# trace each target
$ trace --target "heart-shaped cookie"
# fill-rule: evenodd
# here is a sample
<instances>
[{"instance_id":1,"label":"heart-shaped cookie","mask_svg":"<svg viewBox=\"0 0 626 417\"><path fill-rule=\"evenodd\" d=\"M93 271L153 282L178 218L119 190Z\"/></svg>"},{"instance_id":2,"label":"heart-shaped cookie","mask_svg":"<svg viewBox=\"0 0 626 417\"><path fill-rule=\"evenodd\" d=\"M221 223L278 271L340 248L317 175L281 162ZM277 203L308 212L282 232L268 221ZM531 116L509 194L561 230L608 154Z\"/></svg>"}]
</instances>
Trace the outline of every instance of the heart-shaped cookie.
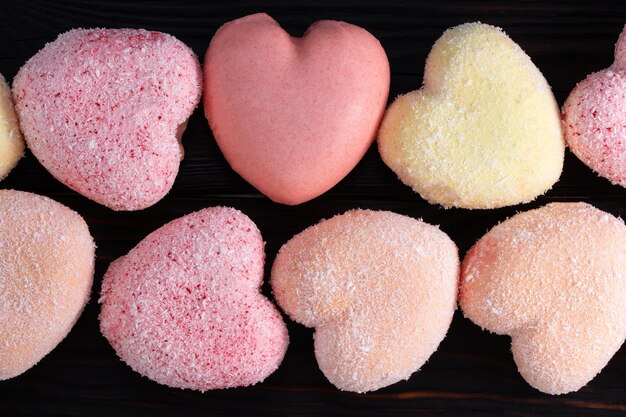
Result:
<instances>
[{"instance_id":1,"label":"heart-shaped cookie","mask_svg":"<svg viewBox=\"0 0 626 417\"><path fill-rule=\"evenodd\" d=\"M0 190L0 380L8 379L21 374L33 366L56 347L69 333L80 315L89 298L93 279L95 246L86 224L80 215L66 207L46 197L14 190Z\"/></svg>"},{"instance_id":2,"label":"heart-shaped cookie","mask_svg":"<svg viewBox=\"0 0 626 417\"><path fill-rule=\"evenodd\" d=\"M626 26L615 47L615 60L612 66L604 70L591 74L576 86L570 94L563 107L563 121L565 136L568 144L573 153L588 166L600 175L608 179L613 183L626 188Z\"/></svg>"},{"instance_id":3,"label":"heart-shaped cookie","mask_svg":"<svg viewBox=\"0 0 626 417\"><path fill-rule=\"evenodd\" d=\"M315 352L319 366L331 383L343 390L361 392L375 390L408 378L424 364L445 337L455 310L459 269L457 248L447 235L435 227L409 217L382 211L354 210L317 224L295 236L280 249L272 269L271 284L278 303L291 318L309 327L315 327Z\"/></svg>"},{"instance_id":4,"label":"heart-shaped cookie","mask_svg":"<svg viewBox=\"0 0 626 417\"><path fill-rule=\"evenodd\" d=\"M256 14L229 22L220 28L212 40L206 54L204 64L205 84L204 103L205 113L218 145L232 168L257 189L274 201L286 204L298 204L317 197L335 185L351 171L364 155L374 138L387 101L390 80L388 59L380 43L364 29L343 22L321 21L314 23L302 38L292 38L270 17L264 14Z\"/></svg>"},{"instance_id":5,"label":"heart-shaped cookie","mask_svg":"<svg viewBox=\"0 0 626 417\"><path fill-rule=\"evenodd\" d=\"M382 122L378 140L379 151L384 161L403 181L431 203L466 208L495 208L529 201L548 190L559 179L564 159L564 142L561 131L559 109L547 82L522 49L498 28L480 23L469 23L447 30L432 48L427 60L422 88L399 97L389 108Z\"/></svg>"},{"instance_id":6,"label":"heart-shaped cookie","mask_svg":"<svg viewBox=\"0 0 626 417\"><path fill-rule=\"evenodd\" d=\"M138 210L153 205L169 192L176 177L183 152L178 140L188 119L201 98L202 76L197 58L189 48L169 34L131 29L76 29L60 35L54 42L48 44L25 64L14 79L13 88L17 111L28 147L52 175L70 188L95 201L116 210Z\"/></svg>"},{"instance_id":7,"label":"heart-shaped cookie","mask_svg":"<svg viewBox=\"0 0 626 417\"><path fill-rule=\"evenodd\" d=\"M585 203L553 203L541 208L518 214L498 225L481 238L465 257L462 266L460 294L460 304L466 317L487 330L512 336L512 352L520 372L529 384L541 391L552 394L561 394L577 390L590 381L606 364L623 343L626 335L626 227L622 221Z\"/></svg>"},{"instance_id":8,"label":"heart-shaped cookie","mask_svg":"<svg viewBox=\"0 0 626 417\"><path fill-rule=\"evenodd\" d=\"M204 391L214 389L251 385L263 380L279 366L287 347L288 339L286 327L277 309L259 292L263 279L264 245L261 235L255 224L244 214L232 208L216 207L190 214L169 223L149 235L125 256L112 263L104 277L101 298L102 308L100 316L101 330L122 360L144 376L165 385Z\"/></svg>"},{"instance_id":9,"label":"heart-shaped cookie","mask_svg":"<svg viewBox=\"0 0 626 417\"><path fill-rule=\"evenodd\" d=\"M12 99L10 88L3 77L0 73L0 181L14 168L18 161L22 157L24 150L24 141L19 126Z\"/></svg>"}]
</instances>

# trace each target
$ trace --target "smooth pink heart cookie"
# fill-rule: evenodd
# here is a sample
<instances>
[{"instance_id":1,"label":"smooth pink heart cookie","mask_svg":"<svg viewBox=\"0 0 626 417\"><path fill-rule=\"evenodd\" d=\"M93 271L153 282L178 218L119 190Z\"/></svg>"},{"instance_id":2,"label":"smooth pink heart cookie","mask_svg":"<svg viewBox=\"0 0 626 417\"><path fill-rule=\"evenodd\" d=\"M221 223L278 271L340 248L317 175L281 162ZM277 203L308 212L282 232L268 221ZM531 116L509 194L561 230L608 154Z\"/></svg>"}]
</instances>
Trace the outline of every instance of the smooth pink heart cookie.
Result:
<instances>
[{"instance_id":1,"label":"smooth pink heart cookie","mask_svg":"<svg viewBox=\"0 0 626 417\"><path fill-rule=\"evenodd\" d=\"M134 29L75 29L60 35L55 41L48 44L25 64L14 79L13 90L17 112L28 147L47 170L62 183L88 198L116 210L138 210L153 205L169 192L178 172L182 151L179 141L187 121L201 97L202 74L198 60L191 49L171 35Z\"/></svg>"},{"instance_id":2,"label":"smooth pink heart cookie","mask_svg":"<svg viewBox=\"0 0 626 417\"><path fill-rule=\"evenodd\" d=\"M337 21L320 21L313 24L302 38L291 37L267 14L255 14L232 21L222 26L211 41L204 62L205 87L204 100L205 113L220 149L233 169L256 188L275 202L293 205L308 201L329 190L350 172L364 155L374 139L387 102L390 78L389 64L384 50L377 39L360 27Z\"/></svg>"}]
</instances>

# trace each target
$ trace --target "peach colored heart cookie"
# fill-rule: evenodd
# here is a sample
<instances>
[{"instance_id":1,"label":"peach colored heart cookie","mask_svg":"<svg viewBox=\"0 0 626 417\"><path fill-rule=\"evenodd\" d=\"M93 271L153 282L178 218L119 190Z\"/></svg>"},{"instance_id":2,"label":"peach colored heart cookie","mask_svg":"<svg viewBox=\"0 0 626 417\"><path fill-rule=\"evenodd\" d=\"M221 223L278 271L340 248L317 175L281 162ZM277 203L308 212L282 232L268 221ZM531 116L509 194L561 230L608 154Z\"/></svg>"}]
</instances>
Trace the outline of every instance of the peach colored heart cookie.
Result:
<instances>
[{"instance_id":1,"label":"peach colored heart cookie","mask_svg":"<svg viewBox=\"0 0 626 417\"><path fill-rule=\"evenodd\" d=\"M87 225L80 215L59 203L43 196L14 190L0 190L0 380L11 378L21 374L33 366L56 347L69 333L88 301L93 279L95 255L95 246Z\"/></svg>"},{"instance_id":2,"label":"peach colored heart cookie","mask_svg":"<svg viewBox=\"0 0 626 417\"><path fill-rule=\"evenodd\" d=\"M613 183L626 187L626 26L615 47L615 61L612 66L604 70L591 74L577 85L570 94L563 107L563 123L566 140L572 152L588 166L600 175L608 179Z\"/></svg>"},{"instance_id":3,"label":"peach colored heart cookie","mask_svg":"<svg viewBox=\"0 0 626 417\"><path fill-rule=\"evenodd\" d=\"M553 203L538 209L518 214L500 224L484 235L468 253L463 261L460 292L460 303L466 317L490 331L511 336L513 356L520 372L529 384L541 391L551 394L561 394L577 390L590 381L608 362L623 343L626 335L626 227L622 221L585 203Z\"/></svg>"},{"instance_id":4,"label":"peach colored heart cookie","mask_svg":"<svg viewBox=\"0 0 626 417\"><path fill-rule=\"evenodd\" d=\"M171 35L132 29L75 29L60 35L55 41L48 44L25 64L14 79L13 89L18 115L28 147L47 170L62 183L92 200L116 210L138 210L153 205L167 194L174 183L182 156L182 150L178 140L188 119L201 98L202 76L198 59L188 47Z\"/></svg>"},{"instance_id":5,"label":"peach colored heart cookie","mask_svg":"<svg viewBox=\"0 0 626 417\"><path fill-rule=\"evenodd\" d=\"M288 338L286 327L276 307L259 292L263 280L264 244L258 228L246 215L232 208L214 207L196 212L170 222L145 238L125 256L112 263L104 277L102 288L100 322L102 332L122 359L136 371L159 383L174 387L207 390L251 385L263 380L279 366L287 348Z\"/></svg>"},{"instance_id":6,"label":"peach colored heart cookie","mask_svg":"<svg viewBox=\"0 0 626 417\"><path fill-rule=\"evenodd\" d=\"M292 319L315 329L315 352L319 366L331 383L343 390L361 392L375 390L408 378L424 364L445 337L455 309L459 268L457 248L447 235L435 227L409 217L382 211L354 210L317 224L295 236L280 249L272 269L271 284L278 303Z\"/></svg>"},{"instance_id":7,"label":"peach colored heart cookie","mask_svg":"<svg viewBox=\"0 0 626 417\"><path fill-rule=\"evenodd\" d=\"M343 22L321 21L314 23L302 38L292 38L270 17L264 14L255 14L228 23L221 27L212 40L206 54L204 67L205 81L204 106L206 115L219 147L233 169L264 194L276 202L294 205L313 199L330 189L349 173L363 156L373 141L387 100L390 80L388 59L380 43L364 29Z\"/></svg>"}]
</instances>

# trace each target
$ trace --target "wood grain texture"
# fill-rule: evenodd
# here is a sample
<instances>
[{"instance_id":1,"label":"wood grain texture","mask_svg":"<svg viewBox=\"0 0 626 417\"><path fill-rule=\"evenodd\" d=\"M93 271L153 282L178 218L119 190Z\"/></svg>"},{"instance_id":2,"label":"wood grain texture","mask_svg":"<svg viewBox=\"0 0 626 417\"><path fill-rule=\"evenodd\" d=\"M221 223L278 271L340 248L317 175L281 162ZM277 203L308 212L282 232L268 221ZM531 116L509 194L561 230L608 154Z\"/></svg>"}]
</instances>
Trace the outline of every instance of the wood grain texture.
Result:
<instances>
[{"instance_id":1,"label":"wood grain texture","mask_svg":"<svg viewBox=\"0 0 626 417\"><path fill-rule=\"evenodd\" d=\"M623 218L626 211L626 191L598 177L568 152L562 179L544 196L529 204L489 211L447 210L428 204L399 182L382 162L374 146L346 179L320 198L296 207L276 205L258 193L231 170L216 146L201 109L195 111L183 140L187 154L172 192L157 205L137 213L116 213L89 201L55 181L29 153L0 186L46 194L84 215L97 242L97 266L92 299L69 337L35 367L19 377L0 383L0 416L131 416L260 415L277 416L350 415L373 416L406 415L478 416L626 416L626 347L622 347L601 374L579 392L554 398L531 389L518 374L510 354L510 339L485 333L457 313L447 338L421 371L406 381L367 395L339 392L327 382L315 363L311 330L289 322L291 342L285 361L276 373L256 387L201 393L171 389L142 378L120 362L98 330L97 302L102 276L110 261L124 254L150 232L170 220L200 208L215 205L233 206L245 212L257 223L267 243L267 271L279 247L294 234L322 219L355 207L391 210L437 224L456 241L462 254L492 226L516 212L554 201L585 201ZM201 58L218 26L228 21L260 10L270 13L292 34L300 36L311 22L320 19L339 19L363 26L381 40L389 56L392 72L390 98L421 86L424 62L432 44L448 26L479 20L500 26L528 53L550 82L560 105L576 83L589 73L612 64L613 46L626 20L626 3L621 1L435 1L355 0L338 3L318 1L248 1L228 2L186 1L148 1L30 0L3 3L0 19L0 71L11 81L21 64L60 33L75 27L138 27L171 33L187 43Z\"/></svg>"}]
</instances>

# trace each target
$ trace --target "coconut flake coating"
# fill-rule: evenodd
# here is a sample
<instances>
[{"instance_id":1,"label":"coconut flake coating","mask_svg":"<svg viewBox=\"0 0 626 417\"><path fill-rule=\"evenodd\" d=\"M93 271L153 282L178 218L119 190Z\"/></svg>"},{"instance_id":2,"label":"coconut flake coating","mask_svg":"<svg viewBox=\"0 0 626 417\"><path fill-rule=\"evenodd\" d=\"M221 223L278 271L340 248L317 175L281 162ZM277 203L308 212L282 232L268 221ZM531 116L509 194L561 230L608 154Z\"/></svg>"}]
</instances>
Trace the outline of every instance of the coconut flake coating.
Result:
<instances>
[{"instance_id":1,"label":"coconut flake coating","mask_svg":"<svg viewBox=\"0 0 626 417\"><path fill-rule=\"evenodd\" d=\"M286 327L277 309L259 292L263 279L264 245L261 235L255 224L244 214L232 208L216 207L202 210L172 221L149 235L125 256L113 262L104 276L100 301L102 305L100 320L101 330L121 359L139 373L161 384L204 391L214 389L251 385L263 380L279 366L287 348L288 338Z\"/></svg>"},{"instance_id":2,"label":"coconut flake coating","mask_svg":"<svg viewBox=\"0 0 626 417\"><path fill-rule=\"evenodd\" d=\"M48 198L34 194L12 190L0 190L0 380L8 379L21 374L33 366L58 345L70 331L80 315L89 298L93 278L95 246L86 223L79 214Z\"/></svg>"},{"instance_id":3,"label":"coconut flake coating","mask_svg":"<svg viewBox=\"0 0 626 417\"><path fill-rule=\"evenodd\" d=\"M460 304L466 317L493 333L511 335L513 356L520 373L528 383L540 391L551 394L561 394L577 390L589 382L607 363L624 342L626 335L626 228L622 221L585 203L553 203L540 208L515 215L492 229L477 242L464 258L461 275Z\"/></svg>"},{"instance_id":4,"label":"coconut flake coating","mask_svg":"<svg viewBox=\"0 0 626 417\"><path fill-rule=\"evenodd\" d=\"M591 74L577 85L570 94L563 107L563 121L565 136L569 146L573 153L589 167L601 176L606 178L614 184L626 187L626 26L615 47L615 61L612 66L604 70Z\"/></svg>"},{"instance_id":5,"label":"coconut flake coating","mask_svg":"<svg viewBox=\"0 0 626 417\"><path fill-rule=\"evenodd\" d=\"M0 181L12 170L23 155L24 149L24 143L15 111L11 94L11 90L1 73L0 76Z\"/></svg>"},{"instance_id":6,"label":"coconut flake coating","mask_svg":"<svg viewBox=\"0 0 626 417\"><path fill-rule=\"evenodd\" d=\"M379 130L378 145L382 159L404 182L430 203L474 209L489 209L531 201L551 188L561 174L565 149L558 106L547 81L523 50L499 28L480 23L468 23L448 29L435 43L427 59L423 88L398 97L388 109Z\"/></svg>"},{"instance_id":7,"label":"coconut flake coating","mask_svg":"<svg viewBox=\"0 0 626 417\"><path fill-rule=\"evenodd\" d=\"M13 89L18 115L28 146L37 158L55 178L74 190L95 201L116 210L138 210L153 205L169 192L177 174L182 154L177 138L200 98L202 81L199 62L191 50L171 35L132 29L75 29L60 35L54 42L48 44L25 64L14 79Z\"/></svg>"},{"instance_id":8,"label":"coconut flake coating","mask_svg":"<svg viewBox=\"0 0 626 417\"><path fill-rule=\"evenodd\" d=\"M455 309L459 268L457 248L447 235L435 227L409 217L385 211L354 210L321 222L296 235L280 249L272 269L271 284L278 303L292 319L309 327L315 327L315 352L319 366L331 383L342 390L361 392L372 391L408 378L424 364L445 337Z\"/></svg>"}]
</instances>

